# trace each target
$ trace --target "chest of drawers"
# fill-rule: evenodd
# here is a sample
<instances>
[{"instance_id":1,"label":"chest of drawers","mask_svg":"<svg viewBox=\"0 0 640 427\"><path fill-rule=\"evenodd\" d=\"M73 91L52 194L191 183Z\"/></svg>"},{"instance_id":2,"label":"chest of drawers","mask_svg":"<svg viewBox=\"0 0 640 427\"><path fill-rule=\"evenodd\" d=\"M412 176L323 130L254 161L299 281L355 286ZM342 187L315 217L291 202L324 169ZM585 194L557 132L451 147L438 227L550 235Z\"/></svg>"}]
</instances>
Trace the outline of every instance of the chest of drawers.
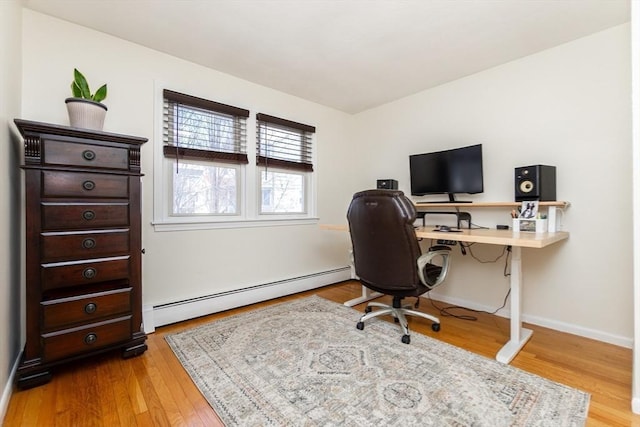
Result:
<instances>
[{"instance_id":1,"label":"chest of drawers","mask_svg":"<svg viewBox=\"0 0 640 427\"><path fill-rule=\"evenodd\" d=\"M141 199L140 146L148 140L142 138L15 119L16 124L24 139L25 213L26 343L16 377L18 388L28 388L50 381L53 366L108 351L120 349L124 358L141 354L147 349L142 324L141 291L141 226L140 209Z\"/></svg>"}]
</instances>

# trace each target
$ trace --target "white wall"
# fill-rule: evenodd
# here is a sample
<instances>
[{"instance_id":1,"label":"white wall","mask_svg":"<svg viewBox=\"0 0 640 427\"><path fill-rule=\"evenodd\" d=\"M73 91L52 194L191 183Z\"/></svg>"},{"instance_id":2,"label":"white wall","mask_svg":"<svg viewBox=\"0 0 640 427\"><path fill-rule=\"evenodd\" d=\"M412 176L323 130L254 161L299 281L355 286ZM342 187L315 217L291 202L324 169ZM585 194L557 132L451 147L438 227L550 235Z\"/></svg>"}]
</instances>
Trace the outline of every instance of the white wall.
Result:
<instances>
[{"instance_id":1,"label":"white wall","mask_svg":"<svg viewBox=\"0 0 640 427\"><path fill-rule=\"evenodd\" d=\"M153 149L159 149L161 141L154 141L154 81L166 82L171 88L256 111L263 111L317 126L319 222L341 224L352 192L374 186L376 178L396 178L408 193L408 154L482 142L485 150L485 192L474 200L508 201L513 199L513 168L518 166L542 163L558 166L558 196L573 203L563 217L564 228L572 232L570 240L543 250L524 250L524 319L630 346L632 332L631 197L629 47L629 25L620 26L459 80L355 116L351 116L32 11L23 10L23 118L63 124L68 122L64 105L73 67L81 69L94 84L109 83L110 90L105 130L148 137L152 140L142 148L142 167L144 174L143 244L147 251L143 261L144 303L155 305L333 269L346 264L347 235L317 230L317 226L305 226L157 233L150 224L152 217ZM447 285L438 290L444 297L479 307L499 307L509 286L501 264L482 264L456 253L456 264ZM509 221L507 213L499 211L474 212L474 223L491 226ZM473 251L479 258L490 259L498 254L499 248L474 246Z\"/></svg>"},{"instance_id":2,"label":"white wall","mask_svg":"<svg viewBox=\"0 0 640 427\"><path fill-rule=\"evenodd\" d=\"M632 71L631 81L632 87L632 108L633 148L632 152L633 170L633 201L634 223L634 297L634 333L633 356L632 395L632 411L640 414L640 222L636 219L640 217L640 87L640 4L632 1L631 8L631 49Z\"/></svg>"},{"instance_id":3,"label":"white wall","mask_svg":"<svg viewBox=\"0 0 640 427\"><path fill-rule=\"evenodd\" d=\"M21 5L19 0L0 1L0 68L0 170L4 171L0 183L0 324L4 326L0 327L0 423L4 417L13 385L9 380L20 350L20 310L21 304L20 293L20 248L20 206L19 191L20 173L18 167L20 160L18 139L13 136L11 130L13 118L18 116L20 111L21 61L20 51Z\"/></svg>"},{"instance_id":4,"label":"white wall","mask_svg":"<svg viewBox=\"0 0 640 427\"><path fill-rule=\"evenodd\" d=\"M556 165L557 169L557 193L559 200L571 201L562 222L571 235L568 241L541 250L523 249L524 299L523 311L525 320L629 346L633 335L631 145L630 26L626 24L485 71L356 115L354 124L360 151L368 153L368 163L357 177L359 187L366 187L377 178L396 178L405 192L409 193L408 155L478 143L483 143L485 191L482 195L466 196L467 200L514 201L514 167L538 164ZM503 259L497 264L481 264L455 250L455 263L448 283L436 291L445 298L473 306L495 309L501 305L508 286L508 279L503 277ZM474 211L474 222L485 227L509 223L508 211ZM475 245L472 252L482 259L494 259L501 250L496 247Z\"/></svg>"},{"instance_id":5,"label":"white wall","mask_svg":"<svg viewBox=\"0 0 640 427\"><path fill-rule=\"evenodd\" d=\"M319 229L317 225L168 232L155 232L152 225L154 169L153 154L162 147L162 141L154 132L155 117L154 82L164 82L171 89L251 110L248 127L255 127L255 113L263 112L316 126L317 165L319 218L321 222L343 222L349 195L345 193L340 172L349 168L350 157L334 155L349 146L349 115L145 48L122 40L25 9L23 13L23 119L67 125L68 121L64 100L68 95L74 67L79 68L93 85L108 83L109 93L105 103L108 108L104 131L147 137L151 140L142 147L143 195L143 243L146 253L143 257L143 305L157 305L317 273L347 265L348 240Z\"/></svg>"}]
</instances>

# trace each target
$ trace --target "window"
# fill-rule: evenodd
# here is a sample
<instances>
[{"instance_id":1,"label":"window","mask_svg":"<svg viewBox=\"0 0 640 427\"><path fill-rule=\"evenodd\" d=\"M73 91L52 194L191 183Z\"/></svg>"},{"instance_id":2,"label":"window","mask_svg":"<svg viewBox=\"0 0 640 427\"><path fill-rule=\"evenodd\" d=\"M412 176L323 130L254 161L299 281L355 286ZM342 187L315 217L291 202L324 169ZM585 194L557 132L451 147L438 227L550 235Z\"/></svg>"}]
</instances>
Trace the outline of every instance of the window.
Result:
<instances>
[{"instance_id":1,"label":"window","mask_svg":"<svg viewBox=\"0 0 640 427\"><path fill-rule=\"evenodd\" d=\"M228 167L213 164L190 162L180 165L176 162L174 168L172 193L173 191L172 214L177 215L220 214L238 214L238 171L236 167Z\"/></svg>"},{"instance_id":2,"label":"window","mask_svg":"<svg viewBox=\"0 0 640 427\"><path fill-rule=\"evenodd\" d=\"M312 154L312 139L315 132L315 127L259 113L256 117L257 121L257 164L259 168L259 187L261 196L259 214L305 214L309 211L308 191L310 184L310 176L313 171Z\"/></svg>"},{"instance_id":3,"label":"window","mask_svg":"<svg viewBox=\"0 0 640 427\"><path fill-rule=\"evenodd\" d=\"M164 142L163 153L166 158L174 159L171 179L170 216L216 215L239 215L241 211L241 169L248 161L246 150L246 120L249 114L247 110L167 90L163 90L164 103L163 126Z\"/></svg>"},{"instance_id":4,"label":"window","mask_svg":"<svg viewBox=\"0 0 640 427\"><path fill-rule=\"evenodd\" d=\"M169 90L157 84L156 89L157 107L163 111L156 116L156 139L158 146L154 153L154 213L153 224L156 231L168 231L311 224L317 223L314 160L315 127L263 114L250 115L248 110ZM248 161L255 155L257 161Z\"/></svg>"},{"instance_id":5,"label":"window","mask_svg":"<svg viewBox=\"0 0 640 427\"><path fill-rule=\"evenodd\" d=\"M272 170L262 170L260 187L262 194L262 200L261 213L302 213L306 211L304 192L305 186L305 174L286 172L275 172Z\"/></svg>"}]
</instances>

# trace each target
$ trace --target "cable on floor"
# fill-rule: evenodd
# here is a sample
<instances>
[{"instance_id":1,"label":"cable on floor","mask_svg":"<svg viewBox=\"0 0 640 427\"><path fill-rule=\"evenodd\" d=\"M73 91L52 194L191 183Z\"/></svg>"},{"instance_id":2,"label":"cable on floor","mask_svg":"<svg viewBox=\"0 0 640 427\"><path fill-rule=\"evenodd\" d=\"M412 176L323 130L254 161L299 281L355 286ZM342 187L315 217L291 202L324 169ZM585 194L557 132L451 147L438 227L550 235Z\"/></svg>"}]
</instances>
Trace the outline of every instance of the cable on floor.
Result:
<instances>
[{"instance_id":1,"label":"cable on floor","mask_svg":"<svg viewBox=\"0 0 640 427\"><path fill-rule=\"evenodd\" d=\"M492 312L487 311L483 310L478 310L460 306L452 305L454 306L438 307L432 299L429 293L426 294L431 304L439 313L441 317L452 317L457 318L463 320L476 321L478 320L476 316L465 314L456 314L451 311L454 310L462 310L471 312L476 313L481 313L493 315L505 307L511 290L509 289L506 294L503 300L503 304Z\"/></svg>"}]
</instances>

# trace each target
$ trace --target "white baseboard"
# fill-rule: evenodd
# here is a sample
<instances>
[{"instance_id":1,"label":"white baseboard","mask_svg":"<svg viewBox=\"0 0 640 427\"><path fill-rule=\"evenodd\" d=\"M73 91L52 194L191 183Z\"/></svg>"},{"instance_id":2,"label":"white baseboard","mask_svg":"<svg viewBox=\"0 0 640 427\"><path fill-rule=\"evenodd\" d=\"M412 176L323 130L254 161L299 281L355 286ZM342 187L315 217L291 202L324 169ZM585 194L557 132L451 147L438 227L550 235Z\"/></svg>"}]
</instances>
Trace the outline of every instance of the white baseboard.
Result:
<instances>
[{"instance_id":1,"label":"white baseboard","mask_svg":"<svg viewBox=\"0 0 640 427\"><path fill-rule=\"evenodd\" d=\"M558 331L572 334L627 348L632 348L633 344L633 338L610 334L597 330L582 327L572 324L530 315L523 313L521 321L531 324L544 327ZM477 304L472 301L450 297L432 292L431 293L432 299L459 306L482 311L493 312L496 308ZM498 316L508 318L510 317L510 310L505 308L500 310L495 314Z\"/></svg>"},{"instance_id":2,"label":"white baseboard","mask_svg":"<svg viewBox=\"0 0 640 427\"><path fill-rule=\"evenodd\" d=\"M351 279L350 266L284 280L252 286L232 291L208 295L188 300L174 302L157 306L144 306L143 311L143 320L145 333L151 333L157 327L198 317L283 296L313 289Z\"/></svg>"},{"instance_id":3,"label":"white baseboard","mask_svg":"<svg viewBox=\"0 0 640 427\"><path fill-rule=\"evenodd\" d=\"M22 350L18 355L14 363L9 376L7 382L4 387L0 401L0 425L3 425L6 414L10 400L13 390L13 386L18 366L22 356Z\"/></svg>"},{"instance_id":4,"label":"white baseboard","mask_svg":"<svg viewBox=\"0 0 640 427\"><path fill-rule=\"evenodd\" d=\"M188 300L174 302L157 306L143 306L144 331L151 334L157 327L186 320L279 297L316 288L351 279L351 274L349 266L337 269L285 280L257 285L232 291L208 295ZM573 324L525 314L522 317L523 322L600 341L627 348L633 348L633 338L605 333L601 331L577 326ZM450 297L431 291L432 299L450 304L482 311L492 312L496 308L478 304L473 301ZM498 311L496 315L506 318L510 318L510 311L506 308Z\"/></svg>"},{"instance_id":5,"label":"white baseboard","mask_svg":"<svg viewBox=\"0 0 640 427\"><path fill-rule=\"evenodd\" d=\"M632 400L632 412L636 414L640 414L640 397L633 397Z\"/></svg>"},{"instance_id":6,"label":"white baseboard","mask_svg":"<svg viewBox=\"0 0 640 427\"><path fill-rule=\"evenodd\" d=\"M149 334L155 332L155 326L154 307L151 305L143 305L143 314L142 312L143 320L143 329L146 334Z\"/></svg>"}]
</instances>

